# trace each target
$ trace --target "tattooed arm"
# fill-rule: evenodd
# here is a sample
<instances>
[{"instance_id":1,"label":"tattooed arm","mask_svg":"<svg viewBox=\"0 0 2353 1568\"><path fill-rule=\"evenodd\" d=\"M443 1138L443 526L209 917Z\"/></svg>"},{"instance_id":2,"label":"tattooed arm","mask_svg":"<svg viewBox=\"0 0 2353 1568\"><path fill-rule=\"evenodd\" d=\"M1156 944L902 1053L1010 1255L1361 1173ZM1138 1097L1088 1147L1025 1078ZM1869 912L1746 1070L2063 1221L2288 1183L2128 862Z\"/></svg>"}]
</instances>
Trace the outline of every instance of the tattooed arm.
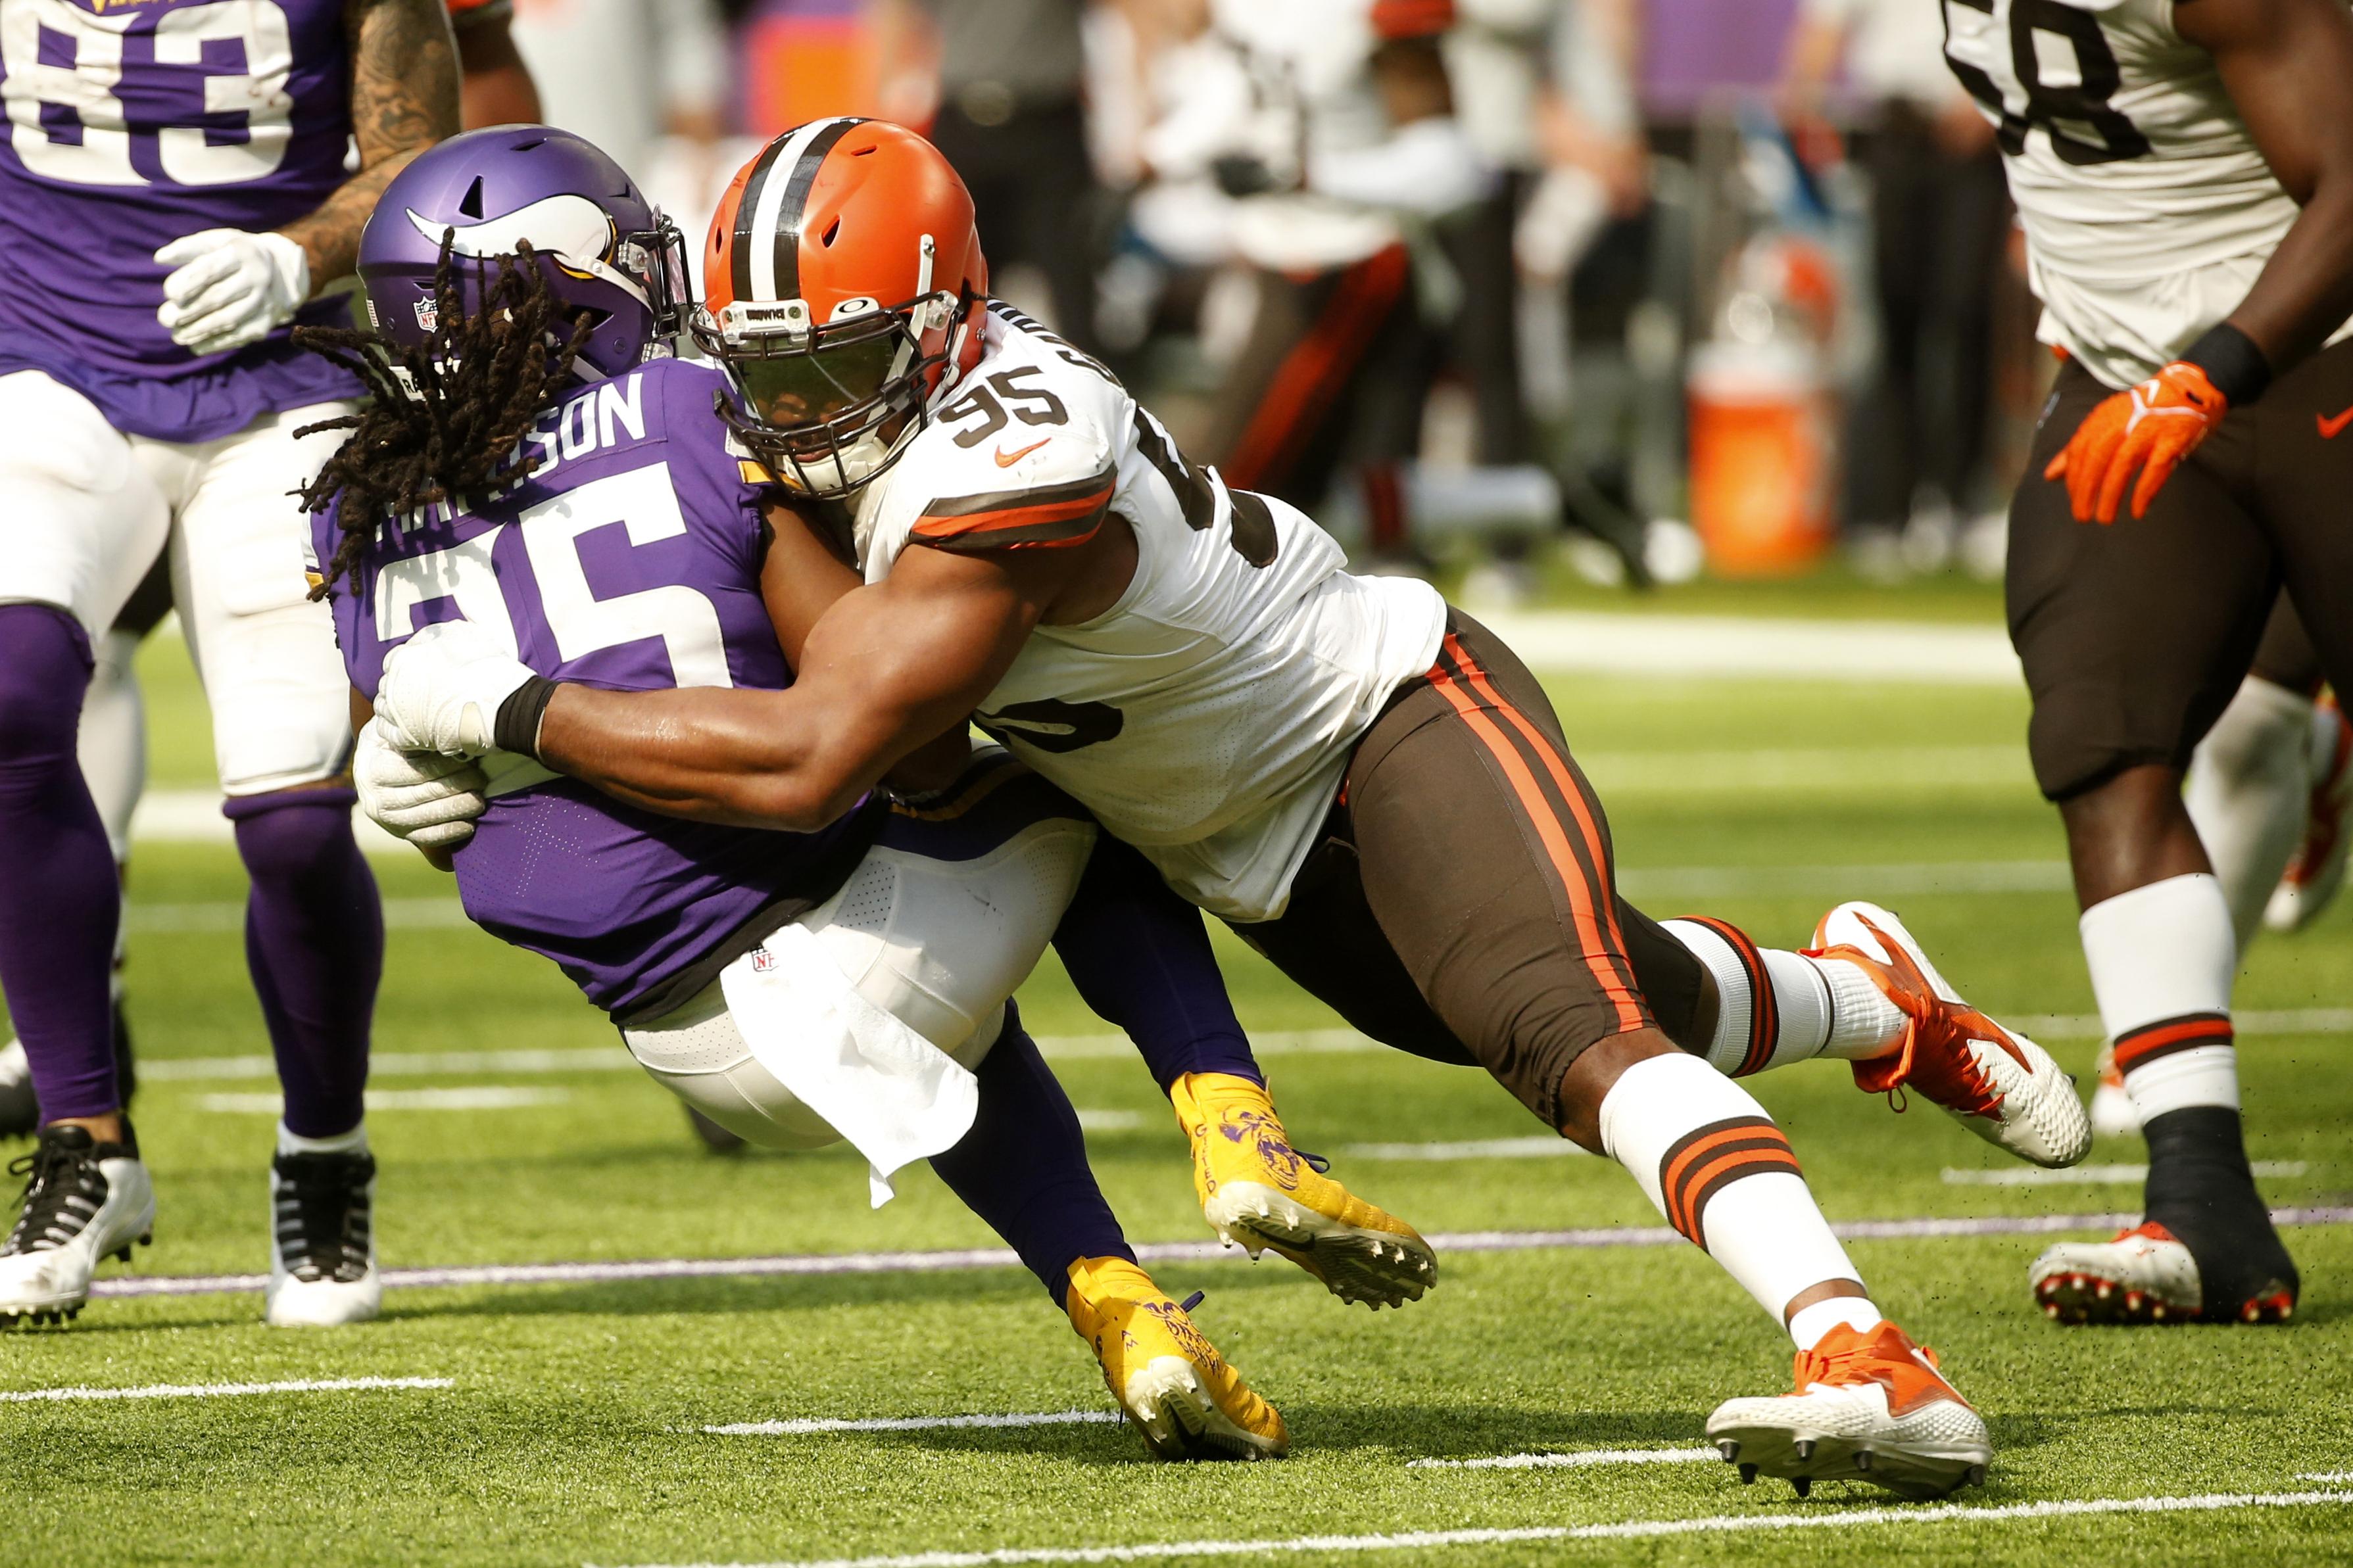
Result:
<instances>
[{"instance_id":1,"label":"tattooed arm","mask_svg":"<svg viewBox=\"0 0 2353 1568\"><path fill-rule=\"evenodd\" d=\"M350 272L354 265L360 232L384 186L412 156L459 129L459 77L454 39L443 0L345 0L344 17L351 67L351 116L361 167L316 210L279 231L302 247L308 261L312 293Z\"/></svg>"}]
</instances>

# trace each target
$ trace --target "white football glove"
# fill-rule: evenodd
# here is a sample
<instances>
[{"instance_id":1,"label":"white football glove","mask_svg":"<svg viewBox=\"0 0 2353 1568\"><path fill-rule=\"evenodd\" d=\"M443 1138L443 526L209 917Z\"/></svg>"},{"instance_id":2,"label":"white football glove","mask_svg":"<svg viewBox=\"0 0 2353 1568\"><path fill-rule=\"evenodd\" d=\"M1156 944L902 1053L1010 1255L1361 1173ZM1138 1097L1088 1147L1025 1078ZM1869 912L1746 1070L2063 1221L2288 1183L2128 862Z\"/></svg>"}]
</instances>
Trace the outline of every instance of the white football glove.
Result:
<instances>
[{"instance_id":1,"label":"white football glove","mask_svg":"<svg viewBox=\"0 0 2353 1568\"><path fill-rule=\"evenodd\" d=\"M486 776L475 761L427 752L404 752L385 742L380 721L372 720L359 733L353 765L353 778L361 806L370 819L395 837L423 849L453 850L469 842L475 833L475 820L487 810Z\"/></svg>"},{"instance_id":2,"label":"white football glove","mask_svg":"<svg viewBox=\"0 0 2353 1568\"><path fill-rule=\"evenodd\" d=\"M375 710L385 744L399 750L475 755L493 750L497 715L503 701L535 675L494 636L472 622L454 621L427 626L388 654L376 695Z\"/></svg>"},{"instance_id":3,"label":"white football glove","mask_svg":"<svg viewBox=\"0 0 2353 1568\"><path fill-rule=\"evenodd\" d=\"M238 348L256 342L293 316L311 290L307 255L297 242L281 234L218 228L191 234L167 244L154 253L156 262L174 268L164 280L164 300L156 315L175 343L199 354Z\"/></svg>"}]
</instances>

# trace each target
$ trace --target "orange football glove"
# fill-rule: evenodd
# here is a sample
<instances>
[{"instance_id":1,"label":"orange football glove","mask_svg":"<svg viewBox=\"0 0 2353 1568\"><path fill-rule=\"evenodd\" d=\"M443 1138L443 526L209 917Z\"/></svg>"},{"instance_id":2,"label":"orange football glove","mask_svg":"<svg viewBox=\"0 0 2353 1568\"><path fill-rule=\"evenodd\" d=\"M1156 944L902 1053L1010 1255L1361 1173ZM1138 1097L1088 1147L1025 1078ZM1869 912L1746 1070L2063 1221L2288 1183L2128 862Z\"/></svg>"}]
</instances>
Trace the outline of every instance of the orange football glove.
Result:
<instances>
[{"instance_id":1,"label":"orange football glove","mask_svg":"<svg viewBox=\"0 0 2353 1568\"><path fill-rule=\"evenodd\" d=\"M2231 405L2199 365L2179 360L2164 366L2154 378L2105 399L2084 420L2063 449L2042 471L2046 480L2065 479L2074 519L2113 524L2126 485L2137 468L2141 474L2132 498L2132 517L2144 518L2149 504L2174 470L2222 421Z\"/></svg>"}]
</instances>

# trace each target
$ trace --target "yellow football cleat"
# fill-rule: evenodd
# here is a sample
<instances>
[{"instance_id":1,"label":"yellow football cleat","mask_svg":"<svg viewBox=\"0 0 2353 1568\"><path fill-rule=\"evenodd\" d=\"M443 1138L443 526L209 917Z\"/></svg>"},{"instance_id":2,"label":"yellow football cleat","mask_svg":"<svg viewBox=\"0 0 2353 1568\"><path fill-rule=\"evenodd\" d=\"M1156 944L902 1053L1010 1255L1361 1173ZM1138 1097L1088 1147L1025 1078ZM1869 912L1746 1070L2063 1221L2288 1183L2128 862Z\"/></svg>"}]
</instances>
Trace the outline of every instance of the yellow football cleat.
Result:
<instances>
[{"instance_id":1,"label":"yellow football cleat","mask_svg":"<svg viewBox=\"0 0 2353 1568\"><path fill-rule=\"evenodd\" d=\"M1070 1267L1066 1310L1074 1329L1094 1349L1108 1388L1157 1458L1166 1460L1279 1458L1288 1453L1288 1435L1280 1413L1249 1388L1193 1323L1186 1309L1159 1290L1139 1267L1118 1258L1082 1258Z\"/></svg>"},{"instance_id":2,"label":"yellow football cleat","mask_svg":"<svg viewBox=\"0 0 2353 1568\"><path fill-rule=\"evenodd\" d=\"M1229 1244L1239 1243L1254 1258L1270 1247L1310 1272L1343 1300L1398 1307L1437 1283L1435 1250L1409 1225L1355 1196L1293 1147L1263 1087L1234 1074L1196 1073L1181 1076L1171 1089L1171 1102L1191 1143L1197 1192L1207 1221Z\"/></svg>"}]
</instances>

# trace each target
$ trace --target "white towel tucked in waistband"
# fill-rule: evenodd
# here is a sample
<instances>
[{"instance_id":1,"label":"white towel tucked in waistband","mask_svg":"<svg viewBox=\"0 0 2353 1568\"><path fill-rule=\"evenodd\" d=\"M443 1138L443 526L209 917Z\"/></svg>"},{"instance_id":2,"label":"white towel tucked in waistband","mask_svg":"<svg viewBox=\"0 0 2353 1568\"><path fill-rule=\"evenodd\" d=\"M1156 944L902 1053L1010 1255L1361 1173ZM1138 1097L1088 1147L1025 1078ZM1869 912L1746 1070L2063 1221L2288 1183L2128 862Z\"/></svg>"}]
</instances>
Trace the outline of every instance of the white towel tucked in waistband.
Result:
<instances>
[{"instance_id":1,"label":"white towel tucked in waistband","mask_svg":"<svg viewBox=\"0 0 2353 1568\"><path fill-rule=\"evenodd\" d=\"M972 1126L978 1105L976 1076L903 1023L861 996L807 927L787 923L721 973L721 984L731 1013L756 1061L869 1160L871 1202L877 1208L894 1196L891 1177L900 1167L954 1147Z\"/></svg>"}]
</instances>

